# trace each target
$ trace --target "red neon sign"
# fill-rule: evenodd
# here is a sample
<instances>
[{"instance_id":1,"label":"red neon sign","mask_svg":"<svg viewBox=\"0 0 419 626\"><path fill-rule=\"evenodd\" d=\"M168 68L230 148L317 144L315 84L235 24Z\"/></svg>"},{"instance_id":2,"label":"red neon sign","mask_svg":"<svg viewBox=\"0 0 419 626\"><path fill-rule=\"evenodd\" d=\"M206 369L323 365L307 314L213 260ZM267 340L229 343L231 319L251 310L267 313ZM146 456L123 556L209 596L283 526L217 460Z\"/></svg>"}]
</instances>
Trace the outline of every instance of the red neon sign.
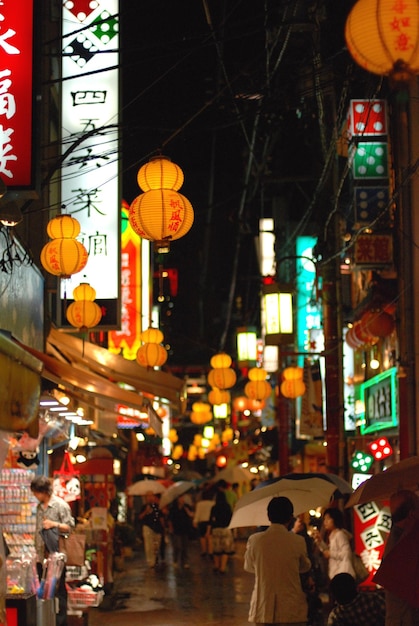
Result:
<instances>
[{"instance_id":1,"label":"red neon sign","mask_svg":"<svg viewBox=\"0 0 419 626\"><path fill-rule=\"evenodd\" d=\"M0 176L6 185L11 187L30 186L32 166L31 160L32 146L32 80L33 58L33 0L22 0L18 2L11 0L2 0L0 8L0 166Z\"/></svg>"}]
</instances>

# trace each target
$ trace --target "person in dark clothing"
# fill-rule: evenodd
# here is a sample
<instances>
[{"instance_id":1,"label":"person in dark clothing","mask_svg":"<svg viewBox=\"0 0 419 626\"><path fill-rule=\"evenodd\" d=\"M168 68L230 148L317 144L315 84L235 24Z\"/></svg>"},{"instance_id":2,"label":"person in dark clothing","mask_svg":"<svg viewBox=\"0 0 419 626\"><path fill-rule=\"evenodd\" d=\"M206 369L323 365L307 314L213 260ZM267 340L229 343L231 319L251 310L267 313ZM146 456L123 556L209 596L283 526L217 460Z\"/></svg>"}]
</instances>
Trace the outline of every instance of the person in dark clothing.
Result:
<instances>
[{"instance_id":1,"label":"person in dark clothing","mask_svg":"<svg viewBox=\"0 0 419 626\"><path fill-rule=\"evenodd\" d=\"M330 581L330 589L335 599L335 605L328 617L327 626L384 626L385 622L385 600L383 592L379 591L369 592L358 592L356 583L353 577L347 573L339 573Z\"/></svg>"},{"instance_id":2,"label":"person in dark clothing","mask_svg":"<svg viewBox=\"0 0 419 626\"><path fill-rule=\"evenodd\" d=\"M173 559L175 566L180 562L181 567L186 569L189 568L188 557L188 545L192 527L193 511L192 507L185 502L185 498L182 494L173 502L169 510L168 518L173 548Z\"/></svg>"},{"instance_id":3,"label":"person in dark clothing","mask_svg":"<svg viewBox=\"0 0 419 626\"><path fill-rule=\"evenodd\" d=\"M147 563L150 568L154 568L157 564L157 560L163 533L163 515L159 508L155 495L150 491L145 496L146 501L139 513L139 519L142 523L143 529L144 548Z\"/></svg>"},{"instance_id":4,"label":"person in dark clothing","mask_svg":"<svg viewBox=\"0 0 419 626\"><path fill-rule=\"evenodd\" d=\"M225 573L229 555L234 554L234 539L232 531L228 528L232 515L232 511L230 506L223 491L218 490L216 496L215 503L211 510L208 530L212 535L214 563L214 572Z\"/></svg>"}]
</instances>

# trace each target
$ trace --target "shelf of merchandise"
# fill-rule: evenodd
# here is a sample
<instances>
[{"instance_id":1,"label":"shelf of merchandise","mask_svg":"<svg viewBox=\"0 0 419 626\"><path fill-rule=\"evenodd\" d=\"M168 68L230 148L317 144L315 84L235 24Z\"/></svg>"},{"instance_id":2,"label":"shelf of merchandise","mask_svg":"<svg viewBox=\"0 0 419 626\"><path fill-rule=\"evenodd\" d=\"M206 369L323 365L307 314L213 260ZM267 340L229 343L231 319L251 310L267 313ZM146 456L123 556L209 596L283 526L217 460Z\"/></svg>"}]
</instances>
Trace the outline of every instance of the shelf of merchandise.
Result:
<instances>
[{"instance_id":1,"label":"shelf of merchandise","mask_svg":"<svg viewBox=\"0 0 419 626\"><path fill-rule=\"evenodd\" d=\"M21 557L24 550L34 549L34 538L36 519L36 500L30 489L30 484L35 476L35 472L31 470L12 468L0 470L0 523L5 541L12 557Z\"/></svg>"}]
</instances>

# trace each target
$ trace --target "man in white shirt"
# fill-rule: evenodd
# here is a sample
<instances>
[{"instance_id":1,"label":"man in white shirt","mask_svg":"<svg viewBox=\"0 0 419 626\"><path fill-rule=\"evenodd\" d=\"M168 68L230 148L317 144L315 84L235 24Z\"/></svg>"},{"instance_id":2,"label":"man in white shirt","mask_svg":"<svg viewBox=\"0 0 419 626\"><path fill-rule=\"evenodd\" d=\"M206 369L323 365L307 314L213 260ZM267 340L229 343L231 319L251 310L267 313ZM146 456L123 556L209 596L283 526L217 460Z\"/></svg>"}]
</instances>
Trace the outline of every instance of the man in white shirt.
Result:
<instances>
[{"instance_id":1,"label":"man in white shirt","mask_svg":"<svg viewBox=\"0 0 419 626\"><path fill-rule=\"evenodd\" d=\"M253 622L258 626L305 626L307 622L307 613L308 609L306 597L302 589L300 575L310 570L311 564L307 554L306 544L302 536L289 532L289 525L293 517L293 505L287 497L275 497L269 502L267 510L269 520L272 524L264 531L255 533L249 537L244 558L244 569L255 574L255 584L252 594L249 613L249 622Z\"/></svg>"}]
</instances>

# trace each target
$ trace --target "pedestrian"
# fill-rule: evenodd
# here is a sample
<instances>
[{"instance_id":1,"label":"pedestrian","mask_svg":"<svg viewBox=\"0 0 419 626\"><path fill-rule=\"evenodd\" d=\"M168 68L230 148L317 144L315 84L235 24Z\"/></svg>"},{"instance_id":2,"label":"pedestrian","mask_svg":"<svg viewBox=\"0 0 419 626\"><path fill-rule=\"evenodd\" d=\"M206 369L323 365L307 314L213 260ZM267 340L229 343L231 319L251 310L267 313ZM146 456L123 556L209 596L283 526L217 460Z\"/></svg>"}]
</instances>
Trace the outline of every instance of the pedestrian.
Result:
<instances>
[{"instance_id":1,"label":"pedestrian","mask_svg":"<svg viewBox=\"0 0 419 626\"><path fill-rule=\"evenodd\" d=\"M225 574L229 556L234 555L234 538L231 529L228 528L232 515L232 510L226 499L226 496L223 490L218 490L216 494L215 503L211 510L209 523L207 532L212 534L213 555L214 561L213 569L215 573Z\"/></svg>"},{"instance_id":2,"label":"pedestrian","mask_svg":"<svg viewBox=\"0 0 419 626\"><path fill-rule=\"evenodd\" d=\"M171 536L173 551L173 561L175 566L179 565L179 560L182 568L189 569L188 554L188 548L189 538L191 534L192 526L192 520L194 515L193 508L185 502L185 496L181 495L170 505L168 515L169 529Z\"/></svg>"},{"instance_id":3,"label":"pedestrian","mask_svg":"<svg viewBox=\"0 0 419 626\"><path fill-rule=\"evenodd\" d=\"M318 563L315 554L315 544L314 540L308 533L306 524L302 515L295 518L291 531L303 538L306 544L307 554L311 564L310 570L301 575L301 581L303 590L306 595L308 606L308 622L309 626L323 626L323 606L319 594L319 584L321 580Z\"/></svg>"},{"instance_id":4,"label":"pedestrian","mask_svg":"<svg viewBox=\"0 0 419 626\"><path fill-rule=\"evenodd\" d=\"M202 498L196 503L193 521L194 526L198 532L202 557L208 556L213 557L212 538L211 533L207 532L210 518L211 510L214 504L213 494L208 488L202 492Z\"/></svg>"},{"instance_id":5,"label":"pedestrian","mask_svg":"<svg viewBox=\"0 0 419 626\"><path fill-rule=\"evenodd\" d=\"M163 515L159 508L157 500L155 495L152 491L148 491L145 495L145 503L139 513L139 519L142 523L142 527L145 555L149 568L154 568L158 563L158 556L163 534Z\"/></svg>"},{"instance_id":6,"label":"pedestrian","mask_svg":"<svg viewBox=\"0 0 419 626\"><path fill-rule=\"evenodd\" d=\"M344 527L343 513L337 508L332 507L325 510L323 516L323 528L325 532L325 541L321 538L320 534L315 535L315 540L321 553L328 563L328 573L329 583L338 573L349 573L355 580L355 572L353 566L353 554L350 542L352 536Z\"/></svg>"},{"instance_id":7,"label":"pedestrian","mask_svg":"<svg viewBox=\"0 0 419 626\"><path fill-rule=\"evenodd\" d=\"M390 509L392 520L392 527L384 551L382 562L373 580L384 587L385 592L386 612L386 626L419 626L419 496L411 490L401 490L390 497Z\"/></svg>"},{"instance_id":8,"label":"pedestrian","mask_svg":"<svg viewBox=\"0 0 419 626\"><path fill-rule=\"evenodd\" d=\"M300 576L311 569L311 563L307 554L306 544L303 538L289 531L289 526L293 517L293 504L287 497L275 497L270 500L267 509L268 518L271 524L265 531L257 532L250 536L247 542L244 558L244 570L255 574L255 582L250 603L249 622L253 622L258 626L285 626L289 624L296 626L305 626L307 622L308 607L306 597L302 588Z\"/></svg>"},{"instance_id":9,"label":"pedestrian","mask_svg":"<svg viewBox=\"0 0 419 626\"><path fill-rule=\"evenodd\" d=\"M349 573L339 573L330 581L330 588L335 601L335 604L328 616L327 626L385 626L385 601L383 591L358 591L355 579Z\"/></svg>"},{"instance_id":10,"label":"pedestrian","mask_svg":"<svg viewBox=\"0 0 419 626\"><path fill-rule=\"evenodd\" d=\"M45 530L56 529L58 535L68 535L75 525L70 506L67 502L53 493L52 481L46 476L38 476L31 481L30 488L32 493L38 501L36 509L35 544L37 563L37 569L39 577L41 578L43 562L46 557L51 550L48 551L41 531ZM58 599L58 612L56 616L56 626L67 626L67 591L65 582L66 570L65 565L56 587L55 597Z\"/></svg>"}]
</instances>

